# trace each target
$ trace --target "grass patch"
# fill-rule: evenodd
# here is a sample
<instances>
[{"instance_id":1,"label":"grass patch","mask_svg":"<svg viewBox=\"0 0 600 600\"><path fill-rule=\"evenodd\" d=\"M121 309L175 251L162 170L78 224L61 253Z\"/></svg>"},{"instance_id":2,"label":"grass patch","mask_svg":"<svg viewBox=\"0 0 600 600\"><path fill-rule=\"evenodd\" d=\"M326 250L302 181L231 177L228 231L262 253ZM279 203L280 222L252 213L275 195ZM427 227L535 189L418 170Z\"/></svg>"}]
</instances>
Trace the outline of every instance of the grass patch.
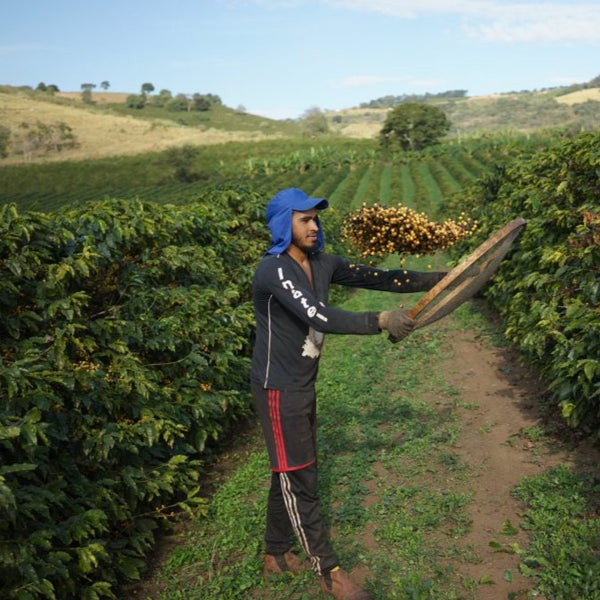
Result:
<instances>
[{"instance_id":1,"label":"grass patch","mask_svg":"<svg viewBox=\"0 0 600 600\"><path fill-rule=\"evenodd\" d=\"M595 600L600 599L600 504L599 500L600 480L589 475L577 472L565 465L559 465L538 476L525 478L514 491L515 496L527 505L522 526L532 532L531 546L525 551L519 551L522 556L521 570L525 575L537 577L539 593L556 600L570 600L576 598Z\"/></svg>"}]
</instances>

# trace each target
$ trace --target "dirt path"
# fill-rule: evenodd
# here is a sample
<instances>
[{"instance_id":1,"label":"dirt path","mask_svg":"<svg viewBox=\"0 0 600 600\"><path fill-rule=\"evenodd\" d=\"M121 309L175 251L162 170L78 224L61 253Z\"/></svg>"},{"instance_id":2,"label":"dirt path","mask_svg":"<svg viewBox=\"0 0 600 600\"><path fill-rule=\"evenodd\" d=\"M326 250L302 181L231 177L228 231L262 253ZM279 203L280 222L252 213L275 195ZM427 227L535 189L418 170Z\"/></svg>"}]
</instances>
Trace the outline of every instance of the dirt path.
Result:
<instances>
[{"instance_id":1,"label":"dirt path","mask_svg":"<svg viewBox=\"0 0 600 600\"><path fill-rule=\"evenodd\" d=\"M519 527L523 506L509 494L523 477L539 474L558 463L582 463L592 466L598 460L596 452L585 444L576 445L569 451L559 439L548 442L548 438L534 435L543 429L544 418L538 400L541 393L541 385L534 374L521 366L515 352L504 348L496 348L483 341L472 331L461 331L453 341L453 352L442 366L446 373L447 381L460 392L462 408L458 410L462 433L456 449L464 462L472 467L477 475L473 486L474 500L470 505L472 529L464 539L465 545L472 545L482 562L460 568L465 574L477 581L491 583L479 587L477 600L495 600L524 597L518 594L532 587L533 582L521 576L518 570L519 556L499 551L490 546L490 542L498 542L504 547L516 543L522 548L528 547L528 537ZM511 535L505 535L514 527L516 531Z\"/></svg>"}]
</instances>

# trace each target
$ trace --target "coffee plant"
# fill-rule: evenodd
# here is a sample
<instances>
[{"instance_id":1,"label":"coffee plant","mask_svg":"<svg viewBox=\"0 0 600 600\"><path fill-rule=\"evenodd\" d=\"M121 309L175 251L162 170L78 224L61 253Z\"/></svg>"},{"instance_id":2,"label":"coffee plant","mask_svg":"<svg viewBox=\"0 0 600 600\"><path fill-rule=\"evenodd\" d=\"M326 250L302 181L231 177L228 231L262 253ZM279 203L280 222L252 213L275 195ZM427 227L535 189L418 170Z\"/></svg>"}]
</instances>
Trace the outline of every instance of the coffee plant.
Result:
<instances>
[{"instance_id":1,"label":"coffee plant","mask_svg":"<svg viewBox=\"0 0 600 600\"><path fill-rule=\"evenodd\" d=\"M113 598L116 582L138 577L161 522L173 512L192 507L202 510L201 472L209 449L221 440L233 421L248 413L247 378L252 325L250 294L251 266L267 246L262 198L246 190L213 190L185 207L124 200L108 200L50 214L19 212L13 204L0 207L0 598L25 600L37 598Z\"/></svg>"},{"instance_id":2,"label":"coffee plant","mask_svg":"<svg viewBox=\"0 0 600 600\"><path fill-rule=\"evenodd\" d=\"M496 171L480 180L478 184L447 203L467 211L479 220L481 236L485 237L515 216L525 217L528 222L508 260L503 263L487 293L488 298L504 317L507 337L525 352L539 370L568 422L598 436L600 427L600 135L596 132L558 140L531 156L524 158L515 150L516 160L497 167ZM474 247L471 240L462 244L462 252Z\"/></svg>"}]
</instances>

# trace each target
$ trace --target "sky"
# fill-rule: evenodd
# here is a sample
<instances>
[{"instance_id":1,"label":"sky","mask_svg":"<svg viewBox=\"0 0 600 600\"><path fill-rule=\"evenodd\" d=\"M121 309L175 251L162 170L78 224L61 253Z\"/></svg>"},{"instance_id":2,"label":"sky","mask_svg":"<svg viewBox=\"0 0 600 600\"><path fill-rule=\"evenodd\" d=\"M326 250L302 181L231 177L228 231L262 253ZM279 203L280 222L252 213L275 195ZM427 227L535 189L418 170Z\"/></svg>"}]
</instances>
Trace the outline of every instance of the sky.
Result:
<instances>
[{"instance_id":1,"label":"sky","mask_svg":"<svg viewBox=\"0 0 600 600\"><path fill-rule=\"evenodd\" d=\"M57 85L60 91L81 91L81 84L109 82L109 91L139 93L143 83L151 83L157 92L216 94L229 107L276 119L299 118L310 109L335 110L353 107L381 97L463 90L470 96L549 88L588 81L600 74L600 0L135 0L0 0L0 85L36 87L40 82Z\"/></svg>"}]
</instances>

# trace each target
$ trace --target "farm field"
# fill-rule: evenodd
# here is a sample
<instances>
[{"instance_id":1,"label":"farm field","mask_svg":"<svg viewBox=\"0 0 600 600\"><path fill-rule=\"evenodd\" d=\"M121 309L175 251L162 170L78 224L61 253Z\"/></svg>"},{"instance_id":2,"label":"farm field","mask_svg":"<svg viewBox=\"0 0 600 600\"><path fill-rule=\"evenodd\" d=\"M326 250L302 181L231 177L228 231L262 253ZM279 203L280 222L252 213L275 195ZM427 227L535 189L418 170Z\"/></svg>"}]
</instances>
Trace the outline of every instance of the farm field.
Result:
<instances>
[{"instance_id":1,"label":"farm field","mask_svg":"<svg viewBox=\"0 0 600 600\"><path fill-rule=\"evenodd\" d=\"M481 219L483 236L505 219L523 213L530 219L526 250L513 256L485 294L495 305L476 298L445 319L393 346L382 336L328 338L319 382L322 495L327 518L344 563L377 599L435 598L439 600L524 600L528 598L600 598L597 555L599 455L593 436L565 426L564 411L582 422L591 414L600 369L595 332L600 206L586 185L596 185L595 135L568 138L546 133L451 140L425 151L382 158L372 140L335 138L234 140L198 146L186 142L174 150L90 159L88 149L75 160L1 166L0 211L5 226L2 289L3 307L0 376L4 382L0 453L12 460L0 468L0 504L11 512L9 544L0 548L0 596L18 573L29 578L27 586L13 585L7 597L25 600L69 596L72 586L83 586L85 597L154 600L276 598L302 600L319 597L313 576L263 582L260 569L264 497L269 476L255 422L248 407L245 373L251 328L248 281L265 245L264 203L276 190L293 185L331 201L323 222L330 250L353 253L339 236L344 216L364 203L403 204L438 219L464 211ZM562 394L574 390L561 411L546 382L509 341L502 306L525 301L533 287L533 307L509 328L514 340L526 339L534 353L559 338L560 344L541 357L555 375ZM336 293L334 301L349 310L379 310L416 302L416 297L390 298L388 293ZM449 269L469 246L447 253L407 259L410 268ZM46 477L36 465L50 460L51 471L64 467L64 477ZM566 273L581 285L560 288L557 273ZM555 331L572 330L576 346L568 346ZM543 294L558 288L562 305ZM401 257L391 255L384 265L398 267ZM563 157L577 157L565 175Z\"/></svg>"},{"instance_id":2,"label":"farm field","mask_svg":"<svg viewBox=\"0 0 600 600\"><path fill-rule=\"evenodd\" d=\"M559 487L573 471L597 478L598 449L563 426L559 415L544 403L544 388L535 371L527 369L516 351L503 341L498 319L479 302L472 302L441 322L419 332L401 347L390 347L383 341L329 337L321 374L320 393L323 496L334 537L350 571L377 599L418 598L492 600L546 597L536 585L535 572L524 566L536 535L526 526L530 508L519 486L548 477ZM128 598L168 600L191 596L202 598L321 598L312 574L290 580L263 581L260 576L260 554L264 500L268 484L266 460L257 429L250 424L226 452L214 470L216 492L207 508L208 516L175 528L159 548L150 578L125 590ZM339 181L321 176L321 185L306 188L332 198L334 210L353 210L367 199L403 203L433 214L442 198L460 191L477 174L484 174L496 161L482 152L422 158L396 168L376 165L354 169ZM394 299L361 291L342 304L348 310L376 310L394 306ZM448 256L418 258L420 268L447 268ZM588 597L595 598L599 591L592 587ZM541 495L536 501L555 502Z\"/></svg>"}]
</instances>

